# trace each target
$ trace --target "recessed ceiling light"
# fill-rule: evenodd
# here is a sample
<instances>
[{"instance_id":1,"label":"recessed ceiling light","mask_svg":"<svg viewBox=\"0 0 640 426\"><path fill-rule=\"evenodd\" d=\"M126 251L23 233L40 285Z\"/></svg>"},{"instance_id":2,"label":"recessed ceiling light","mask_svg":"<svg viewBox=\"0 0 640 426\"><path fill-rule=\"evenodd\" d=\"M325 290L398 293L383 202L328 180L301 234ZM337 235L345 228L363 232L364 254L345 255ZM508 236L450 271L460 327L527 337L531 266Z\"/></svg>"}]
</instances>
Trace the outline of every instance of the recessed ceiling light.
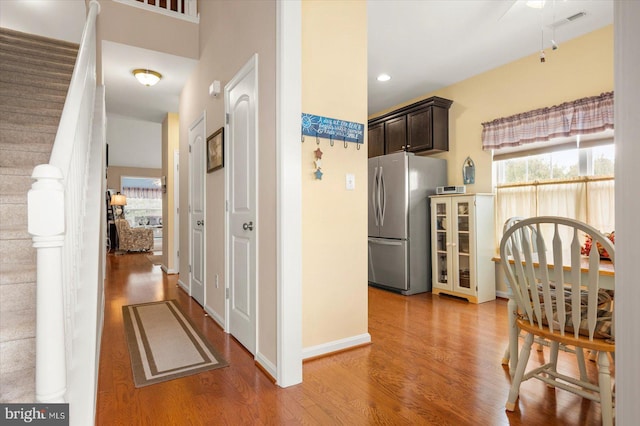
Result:
<instances>
[{"instance_id":1,"label":"recessed ceiling light","mask_svg":"<svg viewBox=\"0 0 640 426\"><path fill-rule=\"evenodd\" d=\"M536 9L541 9L543 8L545 4L545 0L530 0L526 2L526 6Z\"/></svg>"},{"instance_id":2,"label":"recessed ceiling light","mask_svg":"<svg viewBox=\"0 0 640 426\"><path fill-rule=\"evenodd\" d=\"M389 81L392 78L387 74L380 74L377 78L378 81L383 82Z\"/></svg>"},{"instance_id":3,"label":"recessed ceiling light","mask_svg":"<svg viewBox=\"0 0 640 426\"><path fill-rule=\"evenodd\" d=\"M163 75L155 71L146 69L133 69L132 73L140 83L146 86L152 86L159 82Z\"/></svg>"}]
</instances>

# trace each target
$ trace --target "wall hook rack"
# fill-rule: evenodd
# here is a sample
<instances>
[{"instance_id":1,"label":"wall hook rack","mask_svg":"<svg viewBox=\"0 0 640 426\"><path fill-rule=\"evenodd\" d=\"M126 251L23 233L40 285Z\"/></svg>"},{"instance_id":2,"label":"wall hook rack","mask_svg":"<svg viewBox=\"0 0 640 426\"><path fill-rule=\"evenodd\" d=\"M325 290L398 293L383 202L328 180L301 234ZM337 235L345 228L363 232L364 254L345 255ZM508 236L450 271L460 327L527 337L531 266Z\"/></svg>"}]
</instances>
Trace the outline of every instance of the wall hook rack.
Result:
<instances>
[{"instance_id":1,"label":"wall hook rack","mask_svg":"<svg viewBox=\"0 0 640 426\"><path fill-rule=\"evenodd\" d=\"M334 147L335 139L342 138L346 149L348 141L359 145L364 143L364 124L314 115L305 113L302 113L301 127L303 136L316 136L316 142L319 146L319 138L329 138L330 146ZM304 142L304 138L301 140Z\"/></svg>"}]
</instances>

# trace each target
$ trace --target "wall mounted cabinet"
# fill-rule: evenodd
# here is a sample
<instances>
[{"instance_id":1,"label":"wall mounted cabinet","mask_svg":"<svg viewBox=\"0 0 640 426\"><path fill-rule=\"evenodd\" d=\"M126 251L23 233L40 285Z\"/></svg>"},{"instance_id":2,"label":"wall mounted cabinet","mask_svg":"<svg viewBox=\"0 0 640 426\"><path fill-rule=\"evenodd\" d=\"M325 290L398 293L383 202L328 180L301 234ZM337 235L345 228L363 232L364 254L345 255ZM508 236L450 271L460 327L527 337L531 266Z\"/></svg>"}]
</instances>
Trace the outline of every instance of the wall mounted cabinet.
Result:
<instances>
[{"instance_id":1,"label":"wall mounted cabinet","mask_svg":"<svg viewBox=\"0 0 640 426\"><path fill-rule=\"evenodd\" d=\"M438 152L448 151L449 147L448 127L449 121L449 109L453 101L438 97L431 97L380 116L368 121L369 131L369 157L401 151L407 151L419 153L427 151Z\"/></svg>"},{"instance_id":2,"label":"wall mounted cabinet","mask_svg":"<svg viewBox=\"0 0 640 426\"><path fill-rule=\"evenodd\" d=\"M368 127L368 157L370 158L382 155L385 153L384 148L384 123L382 122L375 125Z\"/></svg>"}]
</instances>

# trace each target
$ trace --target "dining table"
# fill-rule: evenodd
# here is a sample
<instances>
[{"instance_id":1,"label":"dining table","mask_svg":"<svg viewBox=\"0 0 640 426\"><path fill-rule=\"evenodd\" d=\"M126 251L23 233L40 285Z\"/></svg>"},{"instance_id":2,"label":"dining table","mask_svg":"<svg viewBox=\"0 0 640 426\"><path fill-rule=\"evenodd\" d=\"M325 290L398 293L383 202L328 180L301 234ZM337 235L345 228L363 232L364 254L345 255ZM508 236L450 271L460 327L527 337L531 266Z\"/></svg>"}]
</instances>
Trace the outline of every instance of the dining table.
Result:
<instances>
[{"instance_id":1,"label":"dining table","mask_svg":"<svg viewBox=\"0 0 640 426\"><path fill-rule=\"evenodd\" d=\"M509 296L508 307L509 319L508 323L509 331L509 346L502 361L503 365L509 364L509 371L512 378L515 373L518 357L518 344L519 331L516 325L517 311L517 304L513 298ZM615 273L613 261L605 258L601 258L599 268L599 287L606 290L614 290L615 284ZM582 256L581 261L581 283L587 279L588 270L588 256ZM555 268L552 256L547 256L547 266L550 272ZM533 264L536 275L538 277L540 265L537 261L537 255L534 256ZM565 284L571 284L571 279L570 274L564 273ZM491 258L498 266L502 261L499 255ZM563 265L564 271L570 271L571 267L568 265ZM508 261L513 264L513 258Z\"/></svg>"}]
</instances>

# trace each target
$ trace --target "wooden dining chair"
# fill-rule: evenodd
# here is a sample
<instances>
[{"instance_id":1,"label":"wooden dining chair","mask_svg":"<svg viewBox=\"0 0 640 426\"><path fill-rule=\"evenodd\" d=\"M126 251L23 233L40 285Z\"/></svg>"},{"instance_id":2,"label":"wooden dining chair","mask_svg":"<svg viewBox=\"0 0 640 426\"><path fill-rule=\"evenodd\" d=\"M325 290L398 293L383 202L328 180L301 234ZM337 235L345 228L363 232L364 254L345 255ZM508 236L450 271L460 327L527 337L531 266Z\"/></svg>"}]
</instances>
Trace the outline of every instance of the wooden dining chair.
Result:
<instances>
[{"instance_id":1,"label":"wooden dining chair","mask_svg":"<svg viewBox=\"0 0 640 426\"><path fill-rule=\"evenodd\" d=\"M600 288L599 275L600 259L598 250L592 250L588 256L581 256L581 246L587 234L593 238L593 248L600 244L609 254L614 263L614 247L611 241L593 227L573 219L554 217L536 217L518 221L505 231L500 244L501 263L517 309L516 326L525 336L506 405L507 411L514 411L522 382L531 378L536 378L552 386L572 392L588 399L600 402L604 426L613 424L613 393L611 383L609 355L615 351L614 335L612 291ZM557 371L558 349L560 344L574 347L578 353L585 349L597 352L598 384L590 383L587 377L575 378ZM535 336L541 337L550 342L550 362L525 372ZM537 248L537 253L533 251L533 237ZM549 240L545 242L545 235L549 236ZM560 267L549 265L565 265Z\"/></svg>"},{"instance_id":2,"label":"wooden dining chair","mask_svg":"<svg viewBox=\"0 0 640 426\"><path fill-rule=\"evenodd\" d=\"M509 332L510 336L509 343L505 349L502 361L502 365L509 365L509 371L512 377L515 373L518 357L518 338L520 338L520 332L515 323L515 315L509 315ZM587 373L584 354L582 350L576 350L561 343L558 349L568 352L576 353L581 380L587 378ZM532 253L537 253L537 232L535 227L531 225L526 231L529 237L529 242ZM524 217L515 216L507 219L503 226L503 235L511 227L517 223L525 219ZM544 347L549 347L549 342L540 336L534 338L538 352L542 352ZM514 241L508 243L520 248L522 244L521 237L525 229L513 235ZM509 313L513 312L516 308L515 300L510 296L508 308Z\"/></svg>"}]
</instances>

